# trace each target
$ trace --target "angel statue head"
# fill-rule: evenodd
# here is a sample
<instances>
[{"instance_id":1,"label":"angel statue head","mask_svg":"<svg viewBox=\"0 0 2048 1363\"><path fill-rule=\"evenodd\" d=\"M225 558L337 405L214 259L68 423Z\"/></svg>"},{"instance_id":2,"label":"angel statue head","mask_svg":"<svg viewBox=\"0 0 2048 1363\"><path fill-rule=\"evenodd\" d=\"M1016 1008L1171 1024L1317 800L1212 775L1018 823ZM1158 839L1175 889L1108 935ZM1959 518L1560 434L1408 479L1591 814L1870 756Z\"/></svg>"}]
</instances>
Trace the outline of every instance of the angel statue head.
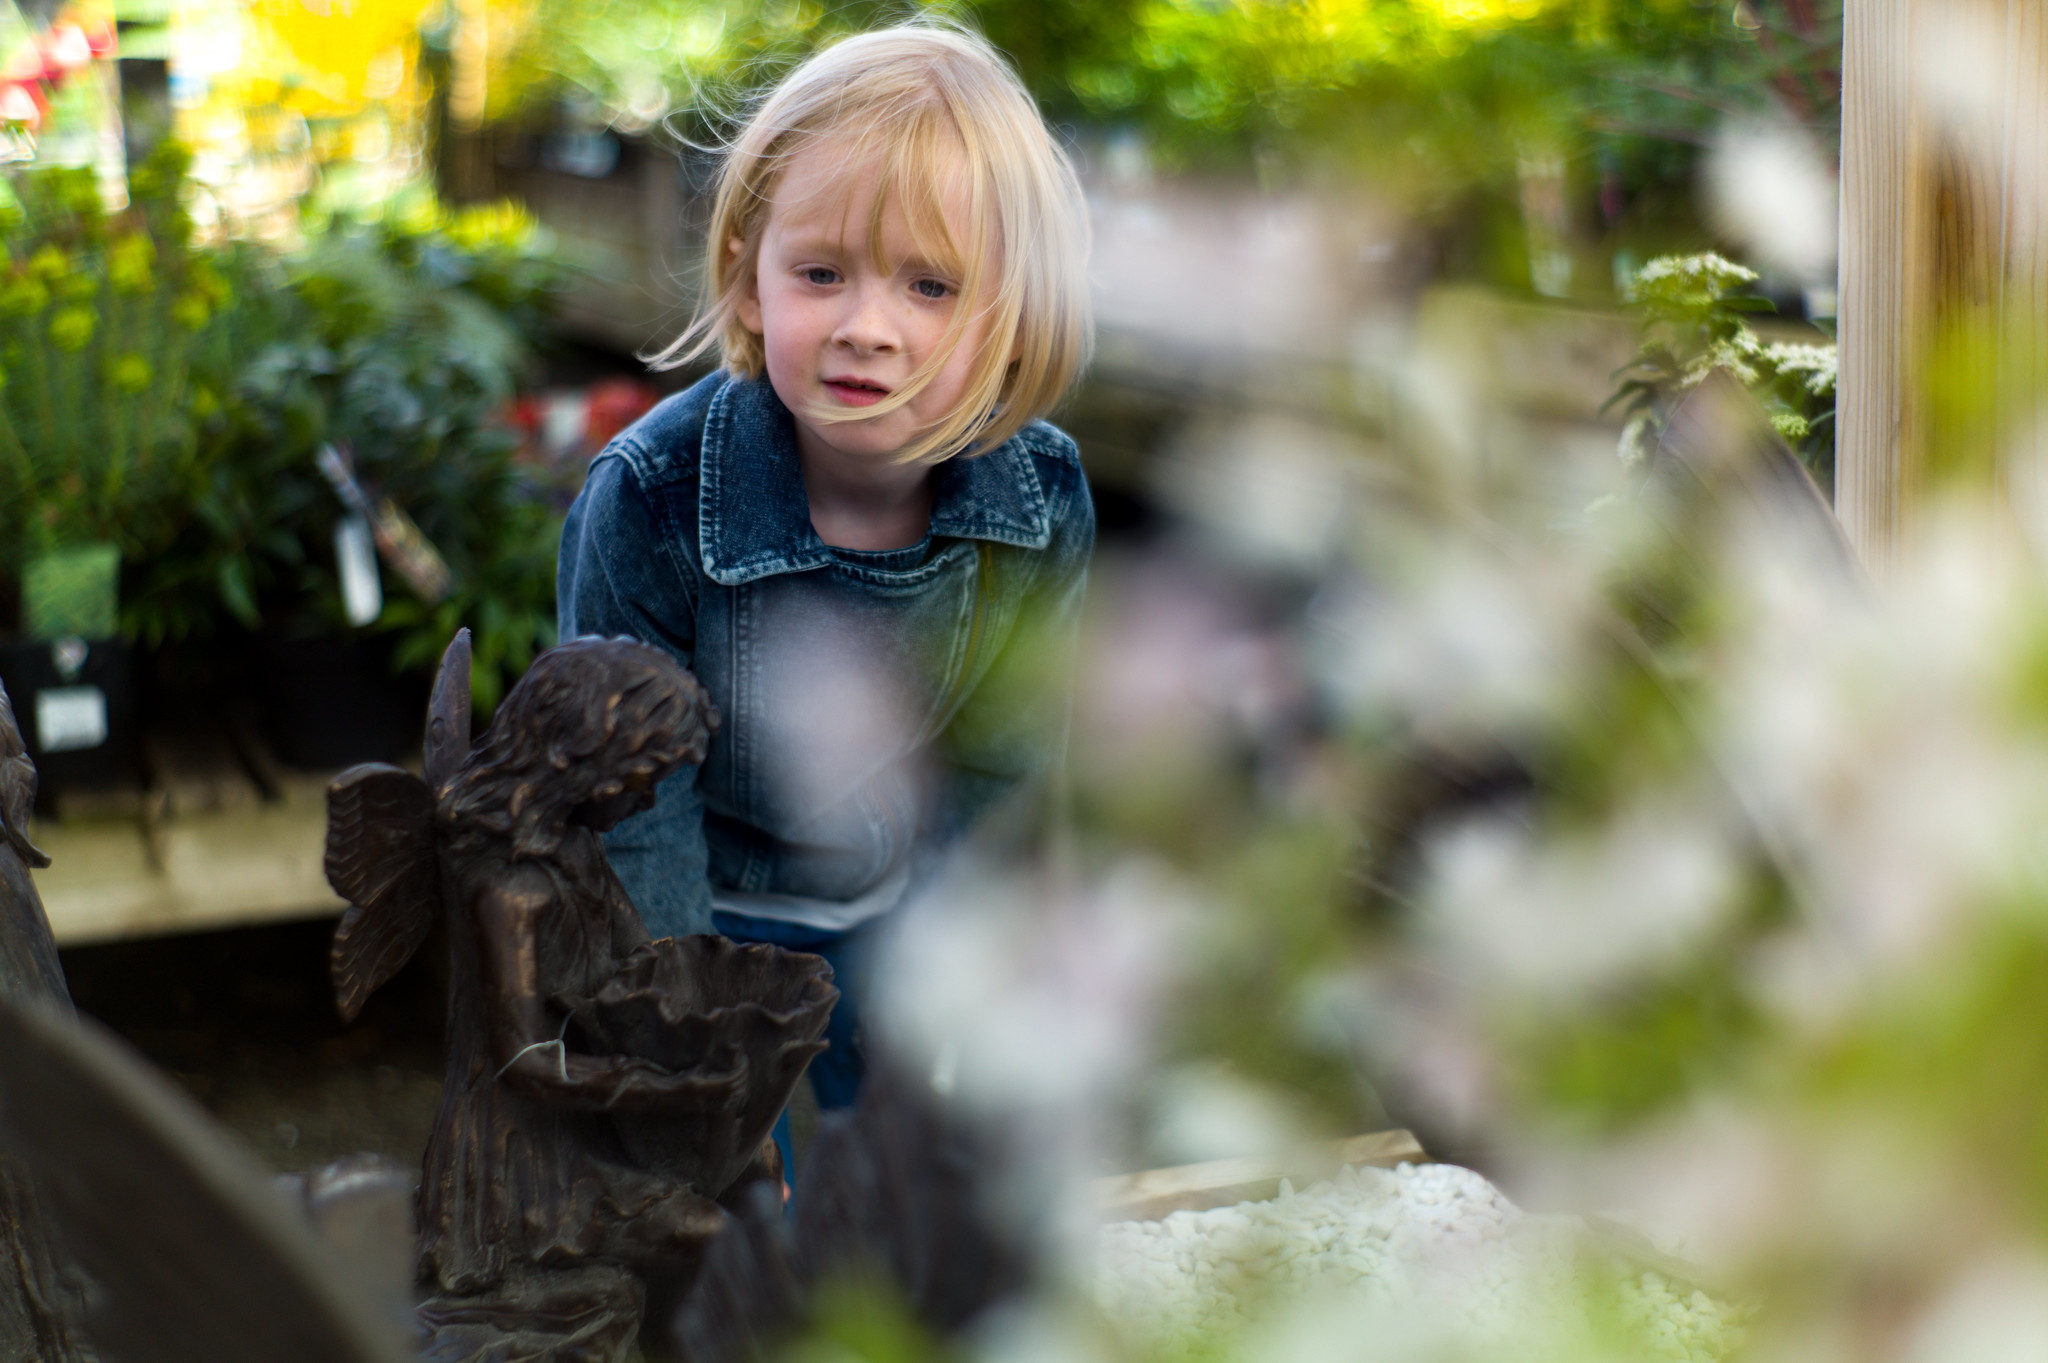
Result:
<instances>
[{"instance_id":1,"label":"angel statue head","mask_svg":"<svg viewBox=\"0 0 2048 1363\"><path fill-rule=\"evenodd\" d=\"M12 847L30 867L41 868L49 865L49 858L28 840L27 830L36 795L38 779L34 764L28 756L4 687L0 687L0 842Z\"/></svg>"},{"instance_id":2,"label":"angel statue head","mask_svg":"<svg viewBox=\"0 0 2048 1363\"><path fill-rule=\"evenodd\" d=\"M439 792L438 818L454 837L477 831L510 840L515 859L551 856L572 823L604 830L653 803L655 786L682 765L702 762L719 717L704 689L671 655L629 639L588 637L574 640L542 654L500 704L486 735Z\"/></svg>"}]
</instances>

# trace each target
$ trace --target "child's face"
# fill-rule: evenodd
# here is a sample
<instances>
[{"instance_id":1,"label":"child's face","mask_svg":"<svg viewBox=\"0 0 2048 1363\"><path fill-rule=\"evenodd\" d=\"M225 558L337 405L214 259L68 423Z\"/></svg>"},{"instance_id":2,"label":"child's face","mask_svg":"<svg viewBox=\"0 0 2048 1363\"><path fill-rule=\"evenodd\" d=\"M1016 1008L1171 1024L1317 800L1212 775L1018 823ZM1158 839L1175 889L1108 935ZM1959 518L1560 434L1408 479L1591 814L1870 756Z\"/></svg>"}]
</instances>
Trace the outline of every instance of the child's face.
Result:
<instances>
[{"instance_id":1,"label":"child's face","mask_svg":"<svg viewBox=\"0 0 2048 1363\"><path fill-rule=\"evenodd\" d=\"M806 458L881 465L940 422L958 406L989 328L985 318L971 322L940 370L908 404L872 418L838 422L815 420L816 412L859 412L902 386L937 351L961 303L957 275L920 255L904 212L892 201L882 218L877 242L865 240L874 200L873 176L846 165L843 149L828 140L799 151L781 172L758 254L753 287L740 303L742 324L763 337L767 374L776 393L796 417L800 446ZM955 180L941 199L947 229L956 243L969 240L965 186Z\"/></svg>"}]
</instances>

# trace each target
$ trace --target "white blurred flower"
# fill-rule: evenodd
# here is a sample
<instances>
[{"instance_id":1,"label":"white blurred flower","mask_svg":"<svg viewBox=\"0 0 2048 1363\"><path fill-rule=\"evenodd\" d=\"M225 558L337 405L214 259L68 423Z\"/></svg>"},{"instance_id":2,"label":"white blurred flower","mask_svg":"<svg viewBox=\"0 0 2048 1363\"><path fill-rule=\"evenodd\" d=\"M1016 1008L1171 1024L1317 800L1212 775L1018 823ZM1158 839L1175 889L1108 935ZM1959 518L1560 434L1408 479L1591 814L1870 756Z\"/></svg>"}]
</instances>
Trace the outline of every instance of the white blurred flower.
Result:
<instances>
[{"instance_id":1,"label":"white blurred flower","mask_svg":"<svg viewBox=\"0 0 2048 1363\"><path fill-rule=\"evenodd\" d=\"M1541 1131L1516 1132L1509 1152L1514 1171L1505 1180L1530 1205L1594 1209L1638 1232L1657 1249L1702 1267L1710 1277L1726 1272L1776 1244L1793 1209L1810 1206L1801 1193L1812 1184L1799 1147L1760 1112L1724 1099L1706 1099L1615 1139L1590 1143L1573 1137L1552 1141Z\"/></svg>"},{"instance_id":2,"label":"white blurred flower","mask_svg":"<svg viewBox=\"0 0 2048 1363\"><path fill-rule=\"evenodd\" d=\"M1833 169L1807 132L1788 123L1731 122L1722 128L1708 161L1706 175L1710 211L1719 228L1757 260L1811 282L1833 277L1838 237L1837 190Z\"/></svg>"},{"instance_id":3,"label":"white blurred flower","mask_svg":"<svg viewBox=\"0 0 2048 1363\"><path fill-rule=\"evenodd\" d=\"M1009 1152L987 1192L993 1213L1022 1234L1040 1240L1050 1265L1072 1269L1086 1263L1097 1213L1091 1189L1112 1125L1151 1058L1161 992L1183 966L1199 928L1195 897L1155 864L1128 860L1083 885L1012 874L966 859L907 907L879 959L870 1024L892 1054L933 1077L964 1113L983 1122Z\"/></svg>"},{"instance_id":4,"label":"white blurred flower","mask_svg":"<svg viewBox=\"0 0 2048 1363\"><path fill-rule=\"evenodd\" d=\"M1905 1363L2037 1363L2048 1356L2048 1262L2032 1255L2025 1257L1993 1257L1968 1267L1916 1324Z\"/></svg>"},{"instance_id":5,"label":"white blurred flower","mask_svg":"<svg viewBox=\"0 0 2048 1363\"><path fill-rule=\"evenodd\" d=\"M1301 1140L1301 1130L1281 1096L1262 1085L1207 1066L1182 1065L1163 1075L1154 1100L1149 1143L1163 1163L1189 1164L1229 1158L1271 1154L1292 1148Z\"/></svg>"},{"instance_id":6,"label":"white blurred flower","mask_svg":"<svg viewBox=\"0 0 2048 1363\"><path fill-rule=\"evenodd\" d=\"M898 786L916 779L915 736L909 701L917 693L915 660L888 646L856 608L815 610L803 629L769 634L761 641L760 692L752 701L765 721L756 732L754 761L766 776L771 800L788 808L815 810L827 824L844 822L846 830L835 835L829 826L818 828L817 842L860 841L873 815L858 799L879 777L893 777Z\"/></svg>"},{"instance_id":7,"label":"white blurred flower","mask_svg":"<svg viewBox=\"0 0 2048 1363\"><path fill-rule=\"evenodd\" d=\"M1440 1331L1430 1330L1418 1311L1394 1311L1367 1293L1345 1294L1325 1293L1277 1315L1243 1352L1261 1363L1376 1363L1380 1360L1427 1357L1442 1347Z\"/></svg>"},{"instance_id":8,"label":"white blurred flower","mask_svg":"<svg viewBox=\"0 0 2048 1363\"><path fill-rule=\"evenodd\" d=\"M1434 1129L1462 1136L1478 1133L1498 1112L1502 1092L1496 1054L1468 1009L1472 993L1441 970L1390 966L1355 969L1346 979L1326 978L1320 1003L1330 1018L1345 1029L1347 1039L1366 1069L1393 1092L1400 1108L1427 1114Z\"/></svg>"},{"instance_id":9,"label":"white blurred flower","mask_svg":"<svg viewBox=\"0 0 2048 1363\"><path fill-rule=\"evenodd\" d=\"M1121 1092L1148 1058L1159 991L1180 969L1192 935L1193 896L1154 864L1128 860L1090 884L1058 892L1033 878L999 876L987 868L965 866L910 905L879 969L886 986L876 990L878 1023L913 1056L934 1067L945 1056L956 1096L980 1109L996 1112L1074 1110Z\"/></svg>"},{"instance_id":10,"label":"white blurred flower","mask_svg":"<svg viewBox=\"0 0 2048 1363\"><path fill-rule=\"evenodd\" d=\"M1675 964L1722 923L1737 885L1736 850L1727 844L1711 807L1670 805L1634 808L1604 827L1579 836L1545 839L1502 816L1482 816L1458 826L1431 844L1423 900L1440 954L1483 977L1534 995L1562 997Z\"/></svg>"},{"instance_id":11,"label":"white blurred flower","mask_svg":"<svg viewBox=\"0 0 2048 1363\"><path fill-rule=\"evenodd\" d=\"M1423 567L1417 585L1405 590L1354 590L1323 602L1313 623L1322 634L1321 673L1324 684L1348 708L1365 713L1412 718L1424 735L1448 737L1467 732L1511 732L1554 714L1571 692L1582 664L1590 611L1596 608L1596 580L1588 564L1558 559L1507 562L1449 548Z\"/></svg>"},{"instance_id":12,"label":"white blurred flower","mask_svg":"<svg viewBox=\"0 0 2048 1363\"><path fill-rule=\"evenodd\" d=\"M1251 740L1284 723L1305 704L1305 688L1283 638L1251 626L1240 602L1172 556L1159 555L1099 573L1094 622L1077 676L1075 762L1086 772L1118 779L1148 768L1178 769L1186 756L1201 755L1232 734Z\"/></svg>"},{"instance_id":13,"label":"white blurred flower","mask_svg":"<svg viewBox=\"0 0 2048 1363\"><path fill-rule=\"evenodd\" d=\"M1910 967L1937 938L1969 921L1961 911L2026 871L2025 855L2048 808L2048 753L2013 732L2002 699L2009 641L2022 636L2026 597L2013 570L2018 560L1974 523L1931 527L1881 599L1857 601L1782 545L1751 540L1727 580L1742 626L1725 656L1714 730L1722 764L1754 818L1801 882L1816 921L1859 958Z\"/></svg>"},{"instance_id":14,"label":"white blurred flower","mask_svg":"<svg viewBox=\"0 0 2048 1363\"><path fill-rule=\"evenodd\" d=\"M1763 941L1749 956L1747 986L1751 997L1779 1021L1789 1026L1795 1035L1818 1036L1831 1030L1864 996L1865 977L1856 954L1833 934L1794 930Z\"/></svg>"},{"instance_id":15,"label":"white blurred flower","mask_svg":"<svg viewBox=\"0 0 2048 1363\"><path fill-rule=\"evenodd\" d=\"M1313 570L1325 562L1345 529L1350 505L1356 498L1372 451L1355 436L1339 428L1271 411L1255 411L1228 420L1212 419L1196 422L1150 465L1150 480L1158 500L1208 531L1227 553L1257 565Z\"/></svg>"},{"instance_id":16,"label":"white blurred flower","mask_svg":"<svg viewBox=\"0 0 2048 1363\"><path fill-rule=\"evenodd\" d=\"M2048 89L2044 89L2038 67L2020 58L2025 42L2016 42L2006 14L1969 5L1946 5L1919 17L1903 74L1911 84L1910 92L1895 86L1892 98L1915 97L1927 121L1947 135L1944 143L1967 164L2000 187L2000 214L2013 241L2025 240L2040 230L2044 184L2038 160L2014 145L2014 129L2041 126L2048 117Z\"/></svg>"}]
</instances>

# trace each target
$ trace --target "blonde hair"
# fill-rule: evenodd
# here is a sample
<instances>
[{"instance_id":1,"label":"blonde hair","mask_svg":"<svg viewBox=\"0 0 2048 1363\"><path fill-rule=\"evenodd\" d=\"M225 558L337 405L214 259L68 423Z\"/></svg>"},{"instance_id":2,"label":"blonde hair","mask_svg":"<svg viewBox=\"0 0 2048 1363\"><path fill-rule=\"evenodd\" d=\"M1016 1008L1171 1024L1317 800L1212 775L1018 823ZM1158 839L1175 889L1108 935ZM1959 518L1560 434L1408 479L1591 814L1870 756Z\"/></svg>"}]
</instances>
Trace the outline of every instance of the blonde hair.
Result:
<instances>
[{"instance_id":1,"label":"blonde hair","mask_svg":"<svg viewBox=\"0 0 2048 1363\"><path fill-rule=\"evenodd\" d=\"M989 327L957 409L901 453L904 461L986 452L1056 405L1087 361L1093 336L1085 272L1087 225L1078 180L1020 81L984 38L927 21L849 37L809 57L769 93L725 151L707 239L704 301L690 329L651 359L656 368L679 366L716 345L727 371L757 379L766 368L762 337L746 328L738 311L755 274L778 175L795 153L836 138L850 144L841 164L878 175L867 239L874 248L886 208L900 205L918 250L960 273L959 303L938 348L901 388L857 414L824 411L804 414L829 423L873 417L903 406L927 385L965 339L971 323L985 316ZM944 218L942 188L949 173L965 165L969 240L954 241Z\"/></svg>"}]
</instances>

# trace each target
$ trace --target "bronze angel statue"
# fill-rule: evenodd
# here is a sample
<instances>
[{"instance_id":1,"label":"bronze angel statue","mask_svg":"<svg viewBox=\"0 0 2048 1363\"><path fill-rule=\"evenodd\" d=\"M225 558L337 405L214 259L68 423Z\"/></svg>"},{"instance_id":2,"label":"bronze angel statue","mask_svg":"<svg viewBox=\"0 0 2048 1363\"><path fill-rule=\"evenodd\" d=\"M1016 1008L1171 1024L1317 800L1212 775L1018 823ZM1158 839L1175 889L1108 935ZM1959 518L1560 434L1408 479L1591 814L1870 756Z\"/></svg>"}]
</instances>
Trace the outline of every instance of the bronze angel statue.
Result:
<instances>
[{"instance_id":1,"label":"bronze angel statue","mask_svg":"<svg viewBox=\"0 0 2048 1363\"><path fill-rule=\"evenodd\" d=\"M351 1017L445 922L449 960L447 1080L424 1160L418 1207L423 1357L435 1360L613 1360L624 1356L639 1328L648 1288L669 1296L685 1287L707 1243L749 1184L782 1174L768 1131L813 1054L837 993L821 958L707 937L652 940L607 862L598 834L651 804L657 784L685 763L701 762L718 715L693 677L667 654L626 639L579 639L543 654L508 695L473 751L469 735L468 631L450 644L430 705L423 779L382 763L350 768L330 786L326 874L350 905L334 936L330 966L342 1016Z\"/></svg>"},{"instance_id":2,"label":"bronze angel statue","mask_svg":"<svg viewBox=\"0 0 2048 1363\"><path fill-rule=\"evenodd\" d=\"M74 1268L50 1240L26 1166L11 1152L0 1153L0 1357L45 1359L52 1363L93 1357L78 1331L84 1297ZM50 859L28 839L39 777L20 734L5 687L0 685L0 999L38 1003L69 1014L70 997L48 920L30 870L48 867Z\"/></svg>"}]
</instances>

